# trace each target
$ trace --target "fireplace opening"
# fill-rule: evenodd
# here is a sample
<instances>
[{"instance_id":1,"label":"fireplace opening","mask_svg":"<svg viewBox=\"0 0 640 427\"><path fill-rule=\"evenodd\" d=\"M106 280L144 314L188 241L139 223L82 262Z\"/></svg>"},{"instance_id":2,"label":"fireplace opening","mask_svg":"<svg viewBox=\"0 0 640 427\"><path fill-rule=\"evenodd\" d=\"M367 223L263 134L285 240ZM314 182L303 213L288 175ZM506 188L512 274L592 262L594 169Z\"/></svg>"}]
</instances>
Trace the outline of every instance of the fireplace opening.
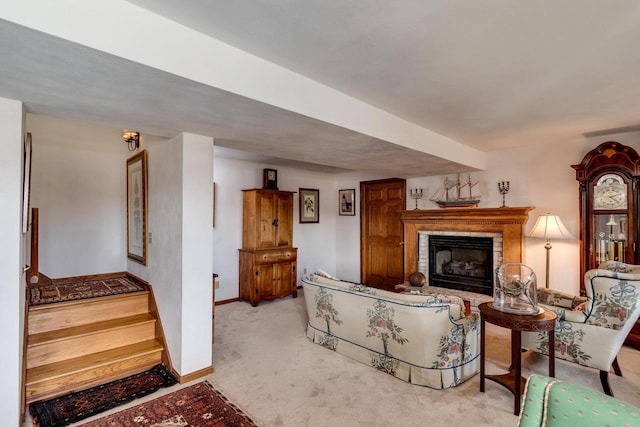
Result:
<instances>
[{"instance_id":1,"label":"fireplace opening","mask_svg":"<svg viewBox=\"0 0 640 427\"><path fill-rule=\"evenodd\" d=\"M493 239L488 237L432 235L429 239L428 251L429 263L429 285L479 293L487 295L493 295Z\"/></svg>"}]
</instances>

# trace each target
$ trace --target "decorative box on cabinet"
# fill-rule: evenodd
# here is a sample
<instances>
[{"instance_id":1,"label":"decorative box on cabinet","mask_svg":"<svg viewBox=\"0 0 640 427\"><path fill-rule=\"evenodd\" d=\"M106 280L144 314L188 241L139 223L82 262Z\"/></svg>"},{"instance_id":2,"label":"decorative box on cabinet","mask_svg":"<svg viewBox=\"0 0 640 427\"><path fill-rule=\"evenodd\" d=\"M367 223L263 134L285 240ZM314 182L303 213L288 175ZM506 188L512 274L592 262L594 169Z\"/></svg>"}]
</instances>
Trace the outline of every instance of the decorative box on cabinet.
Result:
<instances>
[{"instance_id":1,"label":"decorative box on cabinet","mask_svg":"<svg viewBox=\"0 0 640 427\"><path fill-rule=\"evenodd\" d=\"M261 300L271 300L291 295L297 298L297 249L292 247L293 239L293 192L264 189L243 190L243 247L239 251L239 295L241 300L249 301L255 307Z\"/></svg>"}]
</instances>

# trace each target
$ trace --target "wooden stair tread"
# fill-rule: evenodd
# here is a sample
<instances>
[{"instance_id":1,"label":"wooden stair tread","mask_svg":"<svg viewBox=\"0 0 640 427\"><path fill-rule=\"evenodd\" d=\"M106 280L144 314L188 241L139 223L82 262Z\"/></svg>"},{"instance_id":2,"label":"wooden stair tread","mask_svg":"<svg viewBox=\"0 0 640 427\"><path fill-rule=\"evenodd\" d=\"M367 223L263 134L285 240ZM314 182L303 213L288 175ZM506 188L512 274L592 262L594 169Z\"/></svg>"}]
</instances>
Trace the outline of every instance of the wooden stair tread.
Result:
<instances>
[{"instance_id":1,"label":"wooden stair tread","mask_svg":"<svg viewBox=\"0 0 640 427\"><path fill-rule=\"evenodd\" d=\"M26 382L27 386L43 381L47 381L67 375L116 363L122 360L129 359L144 354L163 351L163 347L156 339L142 342L75 358L27 369L26 378Z\"/></svg>"},{"instance_id":2,"label":"wooden stair tread","mask_svg":"<svg viewBox=\"0 0 640 427\"><path fill-rule=\"evenodd\" d=\"M88 298L75 300L56 302L32 306L29 306L29 310L30 312L62 307L80 305L86 304L98 301L103 301L111 299L121 299L136 295L148 295L150 290L141 290L139 291L130 292L114 295L100 296L92 298Z\"/></svg>"},{"instance_id":3,"label":"wooden stair tread","mask_svg":"<svg viewBox=\"0 0 640 427\"><path fill-rule=\"evenodd\" d=\"M121 328L125 328L132 325L156 321L155 317L148 313L143 314L113 319L95 323L72 327L34 334L28 337L28 347L32 347L57 341L65 340L74 337L95 334L103 331Z\"/></svg>"},{"instance_id":4,"label":"wooden stair tread","mask_svg":"<svg viewBox=\"0 0 640 427\"><path fill-rule=\"evenodd\" d=\"M26 369L24 381L25 400L27 404L40 400L52 398L76 391L82 390L142 372L168 359L164 345L164 339L151 288L145 283L141 283L146 289L114 295L109 295L37 305L28 307L28 333L24 364Z\"/></svg>"}]
</instances>

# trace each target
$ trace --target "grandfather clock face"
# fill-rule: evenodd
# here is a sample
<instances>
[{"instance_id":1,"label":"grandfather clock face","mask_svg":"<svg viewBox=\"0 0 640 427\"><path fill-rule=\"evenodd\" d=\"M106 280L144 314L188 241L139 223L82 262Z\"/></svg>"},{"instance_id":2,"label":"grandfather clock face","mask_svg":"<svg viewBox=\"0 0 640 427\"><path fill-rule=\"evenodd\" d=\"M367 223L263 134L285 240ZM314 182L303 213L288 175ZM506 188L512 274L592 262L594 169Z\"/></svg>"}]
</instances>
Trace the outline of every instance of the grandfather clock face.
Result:
<instances>
[{"instance_id":1,"label":"grandfather clock face","mask_svg":"<svg viewBox=\"0 0 640 427\"><path fill-rule=\"evenodd\" d=\"M603 175L594 186L593 209L598 210L608 210L627 209L628 205L627 194L627 185L621 176L612 173Z\"/></svg>"}]
</instances>

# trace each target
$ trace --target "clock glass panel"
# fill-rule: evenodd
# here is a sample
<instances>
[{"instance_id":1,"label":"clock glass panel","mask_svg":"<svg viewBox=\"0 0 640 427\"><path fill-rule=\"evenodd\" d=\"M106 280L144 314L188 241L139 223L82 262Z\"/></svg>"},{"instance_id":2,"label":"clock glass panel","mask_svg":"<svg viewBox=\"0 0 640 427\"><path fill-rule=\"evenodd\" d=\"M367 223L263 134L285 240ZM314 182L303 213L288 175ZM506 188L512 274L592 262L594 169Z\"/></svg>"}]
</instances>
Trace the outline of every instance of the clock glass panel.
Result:
<instances>
[{"instance_id":1,"label":"clock glass panel","mask_svg":"<svg viewBox=\"0 0 640 427\"><path fill-rule=\"evenodd\" d=\"M627 214L597 214L593 216L593 234L594 238L592 254L595 255L596 265L608 260L612 260L621 262L625 262L625 253L627 246L627 237L625 233L627 231L628 219Z\"/></svg>"}]
</instances>

